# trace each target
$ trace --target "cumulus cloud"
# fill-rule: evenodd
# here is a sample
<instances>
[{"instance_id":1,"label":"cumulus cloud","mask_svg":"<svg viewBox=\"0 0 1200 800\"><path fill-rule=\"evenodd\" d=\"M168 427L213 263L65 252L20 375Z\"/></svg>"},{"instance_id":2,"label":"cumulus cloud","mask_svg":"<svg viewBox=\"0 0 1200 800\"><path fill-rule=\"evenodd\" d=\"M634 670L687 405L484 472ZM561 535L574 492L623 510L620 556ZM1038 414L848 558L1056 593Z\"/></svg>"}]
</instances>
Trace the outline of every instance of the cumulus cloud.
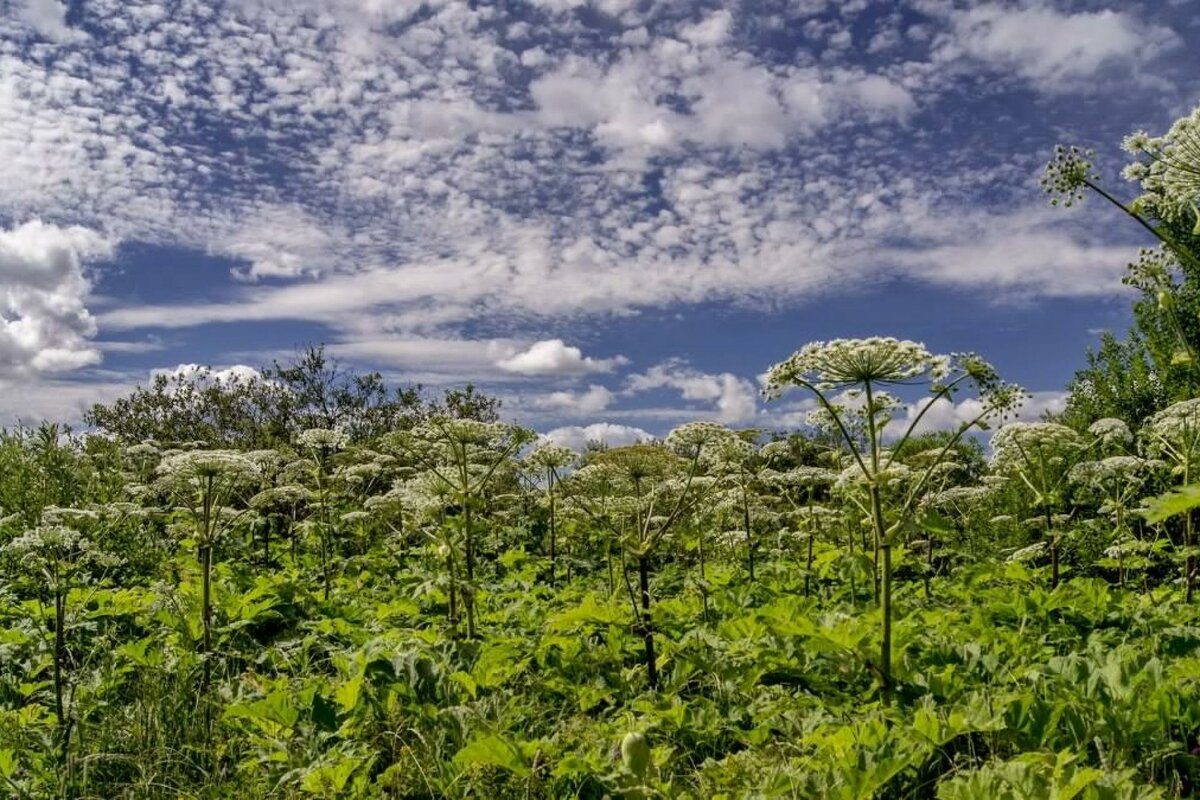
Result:
<instances>
[{"instance_id":1,"label":"cumulus cloud","mask_svg":"<svg viewBox=\"0 0 1200 800\"><path fill-rule=\"evenodd\" d=\"M258 369L244 364L235 364L224 368L214 369L208 366L192 363L185 363L172 368L159 368L151 371L151 377L164 375L171 379L177 379L202 383L242 383L261 380L263 376Z\"/></svg>"},{"instance_id":2,"label":"cumulus cloud","mask_svg":"<svg viewBox=\"0 0 1200 800\"><path fill-rule=\"evenodd\" d=\"M931 404L928 399L905 406L902 413L898 412L886 430L887 435L897 437L903 434L917 414L925 412L915 429L916 433L952 430L977 418L984 408L978 399L970 398L956 402L940 397ZM1065 409L1067 397L1067 391L1040 391L1032 393L1018 413L1010 417L1007 421L1038 421L1048 413L1059 413ZM990 420L992 427L996 427L1000 420Z\"/></svg>"},{"instance_id":3,"label":"cumulus cloud","mask_svg":"<svg viewBox=\"0 0 1200 800\"><path fill-rule=\"evenodd\" d=\"M620 446L653 440L655 437L644 429L626 425L603 422L582 426L566 426L553 429L541 435L543 440L580 452L584 450L589 442L599 442L612 447Z\"/></svg>"},{"instance_id":4,"label":"cumulus cloud","mask_svg":"<svg viewBox=\"0 0 1200 800\"><path fill-rule=\"evenodd\" d=\"M605 387L597 384L591 384L586 390L576 391L563 390L552 392L534 401L536 405L545 409L575 416L588 416L607 409L612 403L615 398L614 393Z\"/></svg>"},{"instance_id":5,"label":"cumulus cloud","mask_svg":"<svg viewBox=\"0 0 1200 800\"><path fill-rule=\"evenodd\" d=\"M3 289L3 303L0 307L0 375L71 370L100 361L100 351L89 341L96 332L96 324L84 303L91 287L84 270L87 260L112 256L113 244L97 232L79 226L61 227L33 220L7 230L0 229L0 278Z\"/></svg>"},{"instance_id":6,"label":"cumulus cloud","mask_svg":"<svg viewBox=\"0 0 1200 800\"><path fill-rule=\"evenodd\" d=\"M46 421L75 425L80 424L86 411L96 403L108 403L128 393L137 385L139 378L108 375L89 375L86 380L42 375L14 380L0 377L0 390L5 400L0 406L0 426L33 425Z\"/></svg>"},{"instance_id":7,"label":"cumulus cloud","mask_svg":"<svg viewBox=\"0 0 1200 800\"><path fill-rule=\"evenodd\" d=\"M748 380L727 372L716 374L704 373L689 366L681 360L671 360L652 367L645 372L629 376L626 383L626 394L635 394L661 388L675 389L684 400L710 403L716 420L725 423L739 423L753 419L758 409L758 394L753 384Z\"/></svg>"},{"instance_id":8,"label":"cumulus cloud","mask_svg":"<svg viewBox=\"0 0 1200 800\"><path fill-rule=\"evenodd\" d=\"M585 357L579 348L567 345L560 338L535 342L526 349L498 361L497 366L504 371L527 376L576 375L599 372L611 372L615 367L627 363L627 359L621 356L604 359Z\"/></svg>"}]
</instances>

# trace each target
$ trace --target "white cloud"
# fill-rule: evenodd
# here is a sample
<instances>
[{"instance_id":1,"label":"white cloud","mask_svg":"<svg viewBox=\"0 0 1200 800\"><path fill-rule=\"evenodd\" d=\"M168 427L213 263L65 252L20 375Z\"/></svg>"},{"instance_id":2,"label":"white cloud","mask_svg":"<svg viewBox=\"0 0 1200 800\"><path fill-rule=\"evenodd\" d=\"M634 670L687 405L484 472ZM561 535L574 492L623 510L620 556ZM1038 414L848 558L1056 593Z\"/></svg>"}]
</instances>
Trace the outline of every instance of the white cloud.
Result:
<instances>
[{"instance_id":1,"label":"white cloud","mask_svg":"<svg viewBox=\"0 0 1200 800\"><path fill-rule=\"evenodd\" d=\"M96 332L96 324L84 303L91 286L84 272L84 261L112 255L112 243L96 232L82 227L59 227L34 220L8 230L0 230L0 376L34 372L51 372L75 369L100 361L100 352L89 340Z\"/></svg>"},{"instance_id":2,"label":"white cloud","mask_svg":"<svg viewBox=\"0 0 1200 800\"><path fill-rule=\"evenodd\" d=\"M22 0L16 0L18 18L37 32L48 39L56 41L65 41L78 38L84 35L79 30L68 27L66 20L67 8L65 3L60 0Z\"/></svg>"},{"instance_id":3,"label":"white cloud","mask_svg":"<svg viewBox=\"0 0 1200 800\"><path fill-rule=\"evenodd\" d=\"M1056 208L1036 208L1006 213L972 212L958 215L953 238L947 236L940 223L931 214L914 215L908 231L910 239L907 247L882 251L874 257L899 265L908 276L942 286L992 287L1013 295L1068 297L1111 295L1119 291L1126 264L1137 254L1134 247L1081 238L1082 229L1073 230L1063 223L1071 221Z\"/></svg>"},{"instance_id":4,"label":"white cloud","mask_svg":"<svg viewBox=\"0 0 1200 800\"><path fill-rule=\"evenodd\" d=\"M954 12L951 16L952 34L942 45L937 57L944 61L963 56L980 60L1020 75L1044 91L1053 92L1070 91L1105 67L1135 69L1168 48L1178 44L1180 39L1167 28L1142 22L1134 14L1108 9L1064 14L1051 8L1009 7L988 3Z\"/></svg>"},{"instance_id":5,"label":"white cloud","mask_svg":"<svg viewBox=\"0 0 1200 800\"><path fill-rule=\"evenodd\" d=\"M85 412L94 404L110 402L126 394L133 389L137 382L135 378L124 379L109 375L83 380L39 376L16 381L0 377L0 390L5 400L0 406L0 426L33 425L45 421L74 425L80 425Z\"/></svg>"},{"instance_id":6,"label":"white cloud","mask_svg":"<svg viewBox=\"0 0 1200 800\"><path fill-rule=\"evenodd\" d=\"M708 11L661 2L546 0L551 14L510 15L505 4L363 0L237 0L218 16L204 3L89 1L76 12L98 36L31 45L27 20L0 20L0 216L72 220L106 239L189 247L238 260L242 285L213 284L204 296L150 305L68 289L79 301L68 345L47 348L38 368L65 368L97 359L89 304L105 331L185 327L214 322L301 320L325 326L339 353L439 378L577 375L616 367L565 345L530 344L527 332L584 316L711 301L774 307L894 276L1009 295L1087 296L1115 292L1125 249L1080 234L1063 215L987 212L997 187L1027 183L1027 169L1010 166L992 182L974 175L976 138L960 146L961 121L912 132L920 148L894 133L916 113L959 102L954 80L977 78L980 61L1052 86L1111 64L1141 69L1168 37L1124 12L1069 14L993 3L949 12L950 4L920 0L917 11L940 7L922 33L893 21L904 44L869 62L853 51L775 54L771 42L829 4L791 2L771 16L748 4ZM754 419L754 406L739 378L726 374L678 379L673 387L705 412L730 420ZM843 42L854 20L846 3L821 24L820 42ZM477 320L513 339L460 340ZM61 2L23 0L20 9L41 8L65 23ZM1074 56L1058 58L1036 26L1042 22ZM1129 30L1146 36L1146 53L1130 51Z\"/></svg>"},{"instance_id":7,"label":"white cloud","mask_svg":"<svg viewBox=\"0 0 1200 800\"><path fill-rule=\"evenodd\" d=\"M626 394L634 394L661 388L678 390L683 400L708 402L712 404L716 419L724 423L734 423L745 422L754 418L758 410L758 393L750 381L728 372L713 374L701 372L678 360L671 360L652 367L646 372L629 376L626 385Z\"/></svg>"},{"instance_id":8,"label":"white cloud","mask_svg":"<svg viewBox=\"0 0 1200 800\"><path fill-rule=\"evenodd\" d=\"M257 381L262 379L262 374L258 369L244 364L237 364L217 369L194 363L187 363L171 368L154 369L150 372L152 378L162 374L172 379L180 379L200 383L221 383Z\"/></svg>"},{"instance_id":9,"label":"white cloud","mask_svg":"<svg viewBox=\"0 0 1200 800\"><path fill-rule=\"evenodd\" d=\"M680 33L681 38L696 45L711 46L722 44L728 37L733 24L733 16L728 10L722 9L713 13L701 21L685 27Z\"/></svg>"},{"instance_id":10,"label":"white cloud","mask_svg":"<svg viewBox=\"0 0 1200 800\"><path fill-rule=\"evenodd\" d=\"M915 429L916 433L952 430L977 418L984 409L979 399L971 398L956 402L941 398L930 404L928 399L906 406L903 414L897 414L887 428L887 435L898 438L906 430L916 416L924 410L924 414ZM1009 417L1008 421L1038 421L1047 413L1060 413L1065 407L1068 393L1064 391L1039 391L1033 393L1016 415ZM994 429L1000 424L1000 420L992 419L988 421Z\"/></svg>"},{"instance_id":11,"label":"white cloud","mask_svg":"<svg viewBox=\"0 0 1200 800\"><path fill-rule=\"evenodd\" d=\"M608 408L615 398L614 393L600 385L592 384L586 390L575 392L567 390L556 391L534 401L536 405L546 409L576 416L586 416L593 415Z\"/></svg>"},{"instance_id":12,"label":"white cloud","mask_svg":"<svg viewBox=\"0 0 1200 800\"><path fill-rule=\"evenodd\" d=\"M257 280L263 278L293 278L306 275L315 276L333 267L336 239L324 230L319 222L298 206L264 206L242 221L230 224L228 234L217 243L216 253L248 262L245 267L234 268L234 276L246 280Z\"/></svg>"},{"instance_id":13,"label":"white cloud","mask_svg":"<svg viewBox=\"0 0 1200 800\"><path fill-rule=\"evenodd\" d=\"M613 447L653 440L654 436L642 428L618 424L604 422L581 426L566 426L557 428L542 434L542 439L580 452L584 450L589 441L598 441Z\"/></svg>"},{"instance_id":14,"label":"white cloud","mask_svg":"<svg viewBox=\"0 0 1200 800\"><path fill-rule=\"evenodd\" d=\"M599 372L611 372L614 368L628 362L624 357L620 356L604 359L585 357L579 348L567 345L559 338L535 342L526 349L496 362L498 367L507 372L528 376L575 375Z\"/></svg>"}]
</instances>

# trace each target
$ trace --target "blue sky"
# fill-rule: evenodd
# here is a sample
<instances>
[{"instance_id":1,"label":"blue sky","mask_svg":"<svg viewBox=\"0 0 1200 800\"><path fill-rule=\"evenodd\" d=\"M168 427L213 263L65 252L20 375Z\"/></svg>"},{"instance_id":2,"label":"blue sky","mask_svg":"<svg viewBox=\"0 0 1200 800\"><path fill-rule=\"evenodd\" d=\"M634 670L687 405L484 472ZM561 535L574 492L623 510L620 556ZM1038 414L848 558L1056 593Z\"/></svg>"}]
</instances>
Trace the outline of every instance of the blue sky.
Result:
<instances>
[{"instance_id":1,"label":"blue sky","mask_svg":"<svg viewBox=\"0 0 1200 800\"><path fill-rule=\"evenodd\" d=\"M923 340L933 351L978 351L1035 393L1029 414L1057 406L1066 382L1102 329L1125 330L1130 299L1119 278L1143 239L1109 208L1052 209L1035 185L1041 166L1059 140L1097 147L1105 180L1122 191L1120 138L1138 127L1156 133L1200 101L1200 15L1194 2L1006 2L762 0L738 3L643 0L535 0L498 4L380 0L231 0L224 2L0 0L0 272L8 297L0 316L0 419L77 418L82 408L183 364L256 365L320 341L347 363L434 388L473 381L504 399L507 415L570 442L606 431L616 440L702 416L737 426L797 425L805 406L796 399L766 406L757 398L757 375L809 340L878 334Z\"/></svg>"}]
</instances>

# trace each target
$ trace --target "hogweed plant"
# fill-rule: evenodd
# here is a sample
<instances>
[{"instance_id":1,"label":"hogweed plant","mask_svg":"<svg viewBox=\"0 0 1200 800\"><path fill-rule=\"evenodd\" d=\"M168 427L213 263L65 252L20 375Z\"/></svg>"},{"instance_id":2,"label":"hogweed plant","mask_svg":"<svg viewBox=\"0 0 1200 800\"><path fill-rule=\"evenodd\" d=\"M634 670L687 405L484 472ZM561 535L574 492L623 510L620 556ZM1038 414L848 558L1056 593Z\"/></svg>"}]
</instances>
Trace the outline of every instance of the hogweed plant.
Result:
<instances>
[{"instance_id":1,"label":"hogweed plant","mask_svg":"<svg viewBox=\"0 0 1200 800\"><path fill-rule=\"evenodd\" d=\"M1183 487L1189 487L1200 473L1200 397L1176 403L1150 417L1143 425L1140 431L1144 453L1150 457L1160 459L1168 464L1172 473ZM1184 580L1186 600L1190 602L1195 594L1196 570L1194 519L1192 507L1184 507L1179 510L1183 517Z\"/></svg>"},{"instance_id":2,"label":"hogweed plant","mask_svg":"<svg viewBox=\"0 0 1200 800\"><path fill-rule=\"evenodd\" d=\"M61 759L65 763L69 755L73 714L67 699L67 629L69 618L68 601L73 590L103 579L105 572L121 563L118 557L102 549L78 530L53 521L54 514L48 514L46 522L13 539L0 548L0 558L11 583L31 593L40 600L47 594L53 603L53 641L51 650L54 709L58 732L58 747Z\"/></svg>"},{"instance_id":3,"label":"hogweed plant","mask_svg":"<svg viewBox=\"0 0 1200 800\"><path fill-rule=\"evenodd\" d=\"M759 431L749 430L735 434L731 432L715 438L704 454L708 472L727 486L736 507L745 539L747 571L749 580L755 581L755 555L757 546L755 534L755 520L751 510L756 506L755 499L762 475L767 467L767 460L761 456L753 441Z\"/></svg>"},{"instance_id":4,"label":"hogweed plant","mask_svg":"<svg viewBox=\"0 0 1200 800\"><path fill-rule=\"evenodd\" d=\"M476 637L475 599L476 595L477 538L476 524L478 513L482 510L485 491L502 468L506 467L512 457L536 437L531 430L514 425L440 416L432 418L414 430L395 435L392 441L417 467L430 473L452 490L459 513L455 520L461 532L465 581L461 587L469 637Z\"/></svg>"},{"instance_id":5,"label":"hogweed plant","mask_svg":"<svg viewBox=\"0 0 1200 800\"><path fill-rule=\"evenodd\" d=\"M201 647L202 671L201 697L207 698L211 683L213 650L212 641L213 615L211 585L215 549L241 512L226 513L241 494L259 478L259 469L255 463L243 455L228 450L194 450L167 455L158 465L159 476L178 503L178 508L190 521L201 570Z\"/></svg>"},{"instance_id":6,"label":"hogweed plant","mask_svg":"<svg viewBox=\"0 0 1200 800\"><path fill-rule=\"evenodd\" d=\"M317 512L316 523L324 600L328 601L331 595L332 579L331 575L334 534L331 504L333 456L348 445L349 437L345 432L324 428L313 428L301 432L297 438L297 446L311 457L311 478L317 487L313 502Z\"/></svg>"},{"instance_id":7,"label":"hogweed plant","mask_svg":"<svg viewBox=\"0 0 1200 800\"><path fill-rule=\"evenodd\" d=\"M986 428L989 420L1003 419L1022 403L1026 393L1017 386L1002 382L992 366L973 354L935 355L916 342L886 337L811 342L767 372L764 391L768 398L777 398L788 388L799 387L811 393L830 419L866 485L871 523L880 551L882 625L878 671L883 698L889 703L892 692L892 547L898 533L909 520L915 504L938 462L948 457L956 443L972 429ZM911 438L931 409L958 396L967 388L977 396L977 411L961 423L947 440L939 456L912 483L907 498L887 515L882 502L886 479L894 466L895 453ZM877 395L891 386L919 387L927 393L895 440L892 451L884 453L885 429L891 421L890 407L878 413ZM834 392L861 391L865 426L865 442L853 434L833 402Z\"/></svg>"},{"instance_id":8,"label":"hogweed plant","mask_svg":"<svg viewBox=\"0 0 1200 800\"><path fill-rule=\"evenodd\" d=\"M1076 464L1068 474L1068 481L1076 487L1079 494L1098 503L1100 513L1108 516L1113 524L1113 543L1117 560L1118 583L1123 586L1125 582L1124 556L1129 538L1135 538L1128 523L1134 500L1140 496L1145 486L1166 464L1161 461L1129 455L1114 455L1093 461L1083 461Z\"/></svg>"},{"instance_id":9,"label":"hogweed plant","mask_svg":"<svg viewBox=\"0 0 1200 800\"><path fill-rule=\"evenodd\" d=\"M563 486L570 494L572 504L598 526L605 528L621 545L621 577L631 602L635 631L643 640L648 683L655 690L659 685L659 676L652 621L651 562L659 546L676 526L688 519L715 487L715 482L702 475L702 458L709 447L730 433L727 428L711 423L692 423L673 430L667 437L667 445L627 445L596 454L587 465L576 471ZM639 588L636 594L629 581L625 563L626 553L635 561Z\"/></svg>"},{"instance_id":10,"label":"hogweed plant","mask_svg":"<svg viewBox=\"0 0 1200 800\"><path fill-rule=\"evenodd\" d=\"M991 445L993 450L991 465L995 474L1013 479L1030 494L1032 507L1039 511L1045 545L1051 560L1051 586L1057 586L1060 576L1060 544L1055 522L1055 511L1065 505L1068 476L1073 466L1085 457L1090 446L1095 446L1099 439L1090 444L1076 431L1058 423L1042 422L1031 423L1018 422L1002 427L992 438Z\"/></svg>"},{"instance_id":11,"label":"hogweed plant","mask_svg":"<svg viewBox=\"0 0 1200 800\"><path fill-rule=\"evenodd\" d=\"M1113 205L1160 242L1159 250L1143 250L1138 261L1131 264L1125 282L1158 297L1160 307L1181 345L1175 360L1200 370L1200 360L1191 341L1187 336L1175 302L1177 288L1172 274L1175 262L1200 272L1200 255L1184 239L1183 234L1189 230L1192 237L1200 235L1200 112L1200 107L1175 121L1164 136L1154 138L1141 130L1125 138L1123 148L1136 159L1125 167L1123 178L1140 184L1143 193L1130 202L1124 202L1101 186L1093 161L1095 151L1059 145L1041 180L1042 189L1052 196L1051 203L1069 207L1081 201L1087 192L1094 193Z\"/></svg>"}]
</instances>

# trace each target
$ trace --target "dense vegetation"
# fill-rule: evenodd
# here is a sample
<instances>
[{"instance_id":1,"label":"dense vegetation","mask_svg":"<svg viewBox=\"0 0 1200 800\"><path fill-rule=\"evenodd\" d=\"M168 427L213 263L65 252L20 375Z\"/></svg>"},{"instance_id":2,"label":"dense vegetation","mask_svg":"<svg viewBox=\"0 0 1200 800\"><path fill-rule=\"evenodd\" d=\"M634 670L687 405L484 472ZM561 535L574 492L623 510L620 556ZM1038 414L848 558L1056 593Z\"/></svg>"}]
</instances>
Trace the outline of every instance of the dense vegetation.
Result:
<instances>
[{"instance_id":1,"label":"dense vegetation","mask_svg":"<svg viewBox=\"0 0 1200 800\"><path fill-rule=\"evenodd\" d=\"M1145 200L1127 209L1165 241L1135 272L1156 300L1139 312L1137 336L1108 342L1075 384L1072 407L1061 421L1012 422L1024 394L975 355L936 356L917 343L880 338L811 343L767 372L766 393L809 399L813 410L803 432L733 431L708 422L685 423L657 442L572 453L500 420L497 403L468 389L433 401L339 369L315 349L258 377L164 379L90 415L88 436L49 425L0 434L0 782L11 797L245 798L498 797L1144 798L1192 796L1200 785L1200 610L1195 601L1194 506L1200 505L1200 400L1192 396L1194 318L1187 210ZM1096 184L1084 155L1065 150L1047 185L1073 199ZM1161 176L1171 137L1131 144L1152 159L1141 179L1147 194L1176 190ZM923 410L962 399L970 413L953 431L922 433ZM1140 365L1134 375L1113 366L1121 359Z\"/></svg>"}]
</instances>

